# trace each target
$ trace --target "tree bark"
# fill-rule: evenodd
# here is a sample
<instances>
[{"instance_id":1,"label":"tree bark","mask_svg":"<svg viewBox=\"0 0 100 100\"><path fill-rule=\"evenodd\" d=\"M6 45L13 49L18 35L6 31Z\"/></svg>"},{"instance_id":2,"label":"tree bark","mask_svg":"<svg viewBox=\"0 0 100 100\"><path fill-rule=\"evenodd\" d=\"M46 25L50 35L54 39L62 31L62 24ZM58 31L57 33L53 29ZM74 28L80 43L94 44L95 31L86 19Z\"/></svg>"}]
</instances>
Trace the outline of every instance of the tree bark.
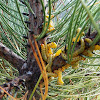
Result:
<instances>
[{"instance_id":1,"label":"tree bark","mask_svg":"<svg viewBox=\"0 0 100 100\"><path fill-rule=\"evenodd\" d=\"M0 57L4 58L5 59L10 63L16 68L19 70L20 70L20 69L24 63L25 61L25 60L21 58L21 57L16 54L11 50L5 46L1 43L0 44Z\"/></svg>"},{"instance_id":2,"label":"tree bark","mask_svg":"<svg viewBox=\"0 0 100 100\"><path fill-rule=\"evenodd\" d=\"M40 2L40 0L29 0L30 7L31 7L34 13L33 15L31 11L29 11L29 22L31 22L29 26L30 32L29 30L28 40L29 38L32 42L34 46L33 35L34 33L34 35L38 35L42 32L42 28L40 26L42 25L43 21L43 15L42 6ZM27 50L27 64L28 72L29 70L32 74L32 76L31 80L27 81L26 80L26 85L29 91L28 96L28 100L29 98L29 97L31 94L38 80L41 73L41 72L35 58L33 54L32 48L28 47ZM37 100L39 100L40 97L35 91L35 95L34 95L36 99ZM38 41L38 45L40 49L41 42L42 44L42 39Z\"/></svg>"}]
</instances>

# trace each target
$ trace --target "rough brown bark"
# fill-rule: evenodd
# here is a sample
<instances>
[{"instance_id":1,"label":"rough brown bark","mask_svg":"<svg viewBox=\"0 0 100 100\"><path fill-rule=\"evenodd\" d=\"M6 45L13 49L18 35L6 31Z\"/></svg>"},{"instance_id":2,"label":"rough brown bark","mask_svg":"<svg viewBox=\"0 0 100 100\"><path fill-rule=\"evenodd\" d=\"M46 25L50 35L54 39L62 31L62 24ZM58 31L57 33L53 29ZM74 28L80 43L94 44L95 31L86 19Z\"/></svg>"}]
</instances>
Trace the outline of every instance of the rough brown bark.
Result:
<instances>
[{"instance_id":1,"label":"rough brown bark","mask_svg":"<svg viewBox=\"0 0 100 100\"><path fill-rule=\"evenodd\" d=\"M34 46L33 35L32 37L33 33L35 35L39 35L41 33L42 29L40 26L42 25L43 21L43 16L42 7L40 1L41 0L29 0L29 2L30 6L35 14L31 14L33 13L30 11L29 12L29 22L31 22L29 26L30 32L29 30L28 40L29 38L32 42ZM32 92L35 85L36 84L41 73L35 58L33 54L33 53L32 49L28 47L27 50L27 66L28 72L29 70L32 74L32 79L28 81L26 81L26 85L29 91L28 98ZM38 100L40 97L36 92L35 95L36 100ZM40 43L41 45L42 41L43 40L38 41L38 45L40 49Z\"/></svg>"},{"instance_id":2,"label":"rough brown bark","mask_svg":"<svg viewBox=\"0 0 100 100\"><path fill-rule=\"evenodd\" d=\"M0 57L1 57L5 59L10 63L16 68L19 70L20 70L21 66L24 64L25 60L21 58L21 57L16 54L11 50L5 46L1 43L0 44Z\"/></svg>"}]
</instances>

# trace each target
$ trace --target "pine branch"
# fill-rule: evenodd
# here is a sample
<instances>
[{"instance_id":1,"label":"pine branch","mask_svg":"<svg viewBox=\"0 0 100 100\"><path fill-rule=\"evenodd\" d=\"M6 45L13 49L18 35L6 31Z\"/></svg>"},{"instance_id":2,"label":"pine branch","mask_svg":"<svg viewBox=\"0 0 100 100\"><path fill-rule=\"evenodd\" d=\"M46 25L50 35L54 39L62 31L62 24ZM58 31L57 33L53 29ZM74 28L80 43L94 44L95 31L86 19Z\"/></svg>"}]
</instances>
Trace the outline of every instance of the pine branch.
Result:
<instances>
[{"instance_id":1,"label":"pine branch","mask_svg":"<svg viewBox=\"0 0 100 100\"><path fill-rule=\"evenodd\" d=\"M52 67L51 68L53 73L55 71L53 70L58 70L58 69L63 67L61 66L65 66L67 64L65 60L63 59L61 55L58 56L54 59ZM96 32L95 30L91 35L90 32L87 32L85 36L86 37L82 39L86 40L84 39L87 38L91 39L93 41L98 34L97 30ZM85 51L86 50L92 45L89 45L89 43L85 41ZM78 41L75 47L75 51L79 48L80 48L81 45ZM100 47L100 38L96 43L95 45L99 45ZM81 57L81 54L80 55ZM59 63L59 64L58 65L58 63Z\"/></svg>"},{"instance_id":2,"label":"pine branch","mask_svg":"<svg viewBox=\"0 0 100 100\"><path fill-rule=\"evenodd\" d=\"M0 57L4 58L5 59L10 63L16 68L19 70L20 70L20 67L24 64L25 60L21 58L21 57L16 54L11 50L5 46L1 43L0 44Z\"/></svg>"},{"instance_id":3,"label":"pine branch","mask_svg":"<svg viewBox=\"0 0 100 100\"><path fill-rule=\"evenodd\" d=\"M6 91L9 93L13 90L12 89L16 88L15 89L15 93L16 92L20 89L19 85L21 84L24 88L25 86L25 81L28 81L30 79L30 75L28 74L24 74L24 75L17 77L16 78L11 80L7 79L8 82L9 80L9 82L2 85L1 87ZM0 100L2 99L5 94L4 90L3 92L1 88L0 90Z\"/></svg>"}]
</instances>

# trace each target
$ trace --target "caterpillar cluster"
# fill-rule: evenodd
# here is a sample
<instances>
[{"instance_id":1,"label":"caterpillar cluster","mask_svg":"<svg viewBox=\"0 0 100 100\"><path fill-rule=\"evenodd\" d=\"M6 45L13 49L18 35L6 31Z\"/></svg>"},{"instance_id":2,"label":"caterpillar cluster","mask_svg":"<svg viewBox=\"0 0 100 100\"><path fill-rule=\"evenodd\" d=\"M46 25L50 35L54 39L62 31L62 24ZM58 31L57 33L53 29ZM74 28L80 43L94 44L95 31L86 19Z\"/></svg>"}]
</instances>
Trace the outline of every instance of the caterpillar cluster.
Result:
<instances>
[{"instance_id":1,"label":"caterpillar cluster","mask_svg":"<svg viewBox=\"0 0 100 100\"><path fill-rule=\"evenodd\" d=\"M48 28L46 32L46 34L56 29L54 27L54 22L51 20L50 20ZM47 20L48 22L49 15L46 15L46 27L48 25ZM38 35L33 36L36 38L37 38L40 36ZM55 15L51 15L51 18L55 17L53 16ZM46 36L45 34L44 38ZM42 27L43 29L43 24Z\"/></svg>"},{"instance_id":2,"label":"caterpillar cluster","mask_svg":"<svg viewBox=\"0 0 100 100\"><path fill-rule=\"evenodd\" d=\"M77 68L80 60L84 60L87 59L82 56L83 55L90 57L93 56L93 50L100 50L100 45L98 44L97 44L93 46L91 46L91 44L93 41L93 39L88 37L82 38L81 40L81 36L84 35L84 32L82 32L77 40L77 43L80 43L79 47L80 46L77 50L74 51L72 59L69 65L67 62L65 65L60 67L53 71L52 70L51 66L52 66L54 59L56 59L56 57L61 55L62 58L67 61L68 59L67 53L66 52L68 48L66 46L62 48L64 49L59 49L55 54L53 51L54 48L57 48L57 44L54 42L50 42L52 43L47 44L45 40L44 44L41 44L41 53L44 60L47 64L46 67L47 65L47 69L48 75L50 75L52 77L58 77L58 81L57 81L59 85L65 84L64 83L62 79L62 72L67 68L70 66L72 66L72 68ZM79 33L81 29L79 27L77 30L76 38L75 36L72 40L72 46L73 44L75 41L75 40ZM69 58L71 58L71 55L69 55Z\"/></svg>"},{"instance_id":3,"label":"caterpillar cluster","mask_svg":"<svg viewBox=\"0 0 100 100\"><path fill-rule=\"evenodd\" d=\"M46 33L53 31L55 28L54 29L54 24L52 20L50 20L49 26L47 32ZM48 21L49 15L46 15L46 21ZM55 15L51 15L51 18L55 17L53 16ZM46 27L47 25L49 23L46 23Z\"/></svg>"},{"instance_id":4,"label":"caterpillar cluster","mask_svg":"<svg viewBox=\"0 0 100 100\"><path fill-rule=\"evenodd\" d=\"M41 44L41 53L44 60L47 64L47 71L51 73L52 72L51 69L52 63L55 58L60 55L61 51L61 49L60 49L55 53L53 53L53 49L56 48L57 48L57 44L54 42L49 43L47 44L45 40L44 44Z\"/></svg>"}]
</instances>

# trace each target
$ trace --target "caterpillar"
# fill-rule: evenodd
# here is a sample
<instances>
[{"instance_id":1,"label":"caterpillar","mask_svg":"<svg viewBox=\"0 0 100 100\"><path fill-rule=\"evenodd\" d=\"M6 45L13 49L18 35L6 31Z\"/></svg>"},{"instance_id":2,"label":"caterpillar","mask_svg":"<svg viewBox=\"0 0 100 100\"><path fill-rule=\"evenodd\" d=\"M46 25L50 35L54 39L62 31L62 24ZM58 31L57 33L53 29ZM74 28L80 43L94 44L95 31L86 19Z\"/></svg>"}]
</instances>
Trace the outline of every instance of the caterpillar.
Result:
<instances>
[{"instance_id":1,"label":"caterpillar","mask_svg":"<svg viewBox=\"0 0 100 100\"><path fill-rule=\"evenodd\" d=\"M50 74L52 71L51 72L51 67L53 62L52 61L52 55L50 55L48 59L47 70Z\"/></svg>"},{"instance_id":2,"label":"caterpillar","mask_svg":"<svg viewBox=\"0 0 100 100\"><path fill-rule=\"evenodd\" d=\"M86 56L92 57L93 55L93 53L92 53L95 48L95 46L90 46L92 42L92 40L88 38L83 39L88 43L89 43L89 45L90 47L85 50L82 54Z\"/></svg>"},{"instance_id":3,"label":"caterpillar","mask_svg":"<svg viewBox=\"0 0 100 100\"><path fill-rule=\"evenodd\" d=\"M46 33L53 31L55 28L54 29L54 24L52 20L50 20L49 26L47 32ZM48 21L49 15L46 15L46 21ZM53 16L55 15L51 15L51 18L55 17ZM46 23L46 27L47 25L49 23Z\"/></svg>"},{"instance_id":4,"label":"caterpillar","mask_svg":"<svg viewBox=\"0 0 100 100\"><path fill-rule=\"evenodd\" d=\"M75 64L77 62L81 60L85 60L85 58L81 56L76 56L78 57L73 57L71 63L71 64Z\"/></svg>"},{"instance_id":5,"label":"caterpillar","mask_svg":"<svg viewBox=\"0 0 100 100\"><path fill-rule=\"evenodd\" d=\"M50 42L52 43L47 44L47 48L56 48L57 46L58 45L54 42Z\"/></svg>"},{"instance_id":6,"label":"caterpillar","mask_svg":"<svg viewBox=\"0 0 100 100\"><path fill-rule=\"evenodd\" d=\"M53 59L61 54L62 50L60 49L53 55Z\"/></svg>"},{"instance_id":7,"label":"caterpillar","mask_svg":"<svg viewBox=\"0 0 100 100\"><path fill-rule=\"evenodd\" d=\"M58 81L56 82L60 85L63 85L64 83L62 79L62 72L69 67L72 66L72 68L76 68L75 69L79 67L79 62L80 60L84 60L87 58L85 58L81 55L89 56L89 57L93 56L93 50L100 50L100 45L98 44L97 44L93 46L91 46L91 44L96 35L94 36L93 34L91 38L87 37L81 39L81 36L85 34L83 33L85 32L81 33L78 39L77 44L78 46L79 44L79 46L78 50L76 45L76 48L73 54L72 59L68 65L67 59L68 61L67 51L68 47L67 44L56 52L56 53L53 52L53 48L57 48L57 44L54 42L49 43L47 44L45 40L45 42L42 46L41 44L41 49L44 61L48 62L47 63L47 69L48 75L50 75L52 77L58 77ZM58 62L57 63L63 66L60 66L57 68L52 67L52 66L56 66L57 67L57 64L53 64L53 63L57 56L60 57L58 56L62 56L59 58L64 59L64 61L67 61L64 63L63 61L61 62L60 63ZM77 33L78 35L76 35L75 39L74 37L72 41L75 41L76 38L79 34L79 33L81 29L79 28L77 31ZM71 58L71 55L68 56ZM59 61L61 60L57 60ZM62 64L66 64L64 65Z\"/></svg>"},{"instance_id":8,"label":"caterpillar","mask_svg":"<svg viewBox=\"0 0 100 100\"><path fill-rule=\"evenodd\" d=\"M84 39L79 40L81 41L81 45L80 49L76 50L73 54L73 57L75 57L82 53L83 52L85 48L85 44ZM61 54L64 59L67 60L68 60L68 58L67 54L65 54L64 52ZM71 57L71 55L68 56Z\"/></svg>"},{"instance_id":9,"label":"caterpillar","mask_svg":"<svg viewBox=\"0 0 100 100\"><path fill-rule=\"evenodd\" d=\"M60 85L63 85L64 83L62 79L62 71L60 67L59 69L54 71L54 73L56 73L58 77L58 81L56 82Z\"/></svg>"},{"instance_id":10,"label":"caterpillar","mask_svg":"<svg viewBox=\"0 0 100 100\"><path fill-rule=\"evenodd\" d=\"M43 45L45 44L41 44L41 53L44 60L45 61L47 61L46 50L45 46Z\"/></svg>"},{"instance_id":11,"label":"caterpillar","mask_svg":"<svg viewBox=\"0 0 100 100\"><path fill-rule=\"evenodd\" d=\"M76 38L78 37L77 42L79 42L80 38L84 35L86 34L83 32L81 32L80 36L79 33L81 30L81 28L78 28L77 30L77 34L76 35L72 40L72 42L75 42ZM77 36L79 35L79 37Z\"/></svg>"},{"instance_id":12,"label":"caterpillar","mask_svg":"<svg viewBox=\"0 0 100 100\"><path fill-rule=\"evenodd\" d=\"M46 38L46 34L56 29L54 27L54 23L51 19L50 21L49 26L46 32L45 36ZM48 25L47 20L48 22L49 15L46 15L46 27ZM39 28L43 28L43 24L38 26ZM34 35L35 38L37 38L41 35ZM55 15L51 15L51 18L55 17L53 16ZM44 38L44 37L43 36L43 38Z\"/></svg>"},{"instance_id":13,"label":"caterpillar","mask_svg":"<svg viewBox=\"0 0 100 100\"><path fill-rule=\"evenodd\" d=\"M73 54L73 58L74 57L80 54L84 51L85 47L85 44L84 39L79 40L81 41L81 45L80 49L76 50Z\"/></svg>"},{"instance_id":14,"label":"caterpillar","mask_svg":"<svg viewBox=\"0 0 100 100\"><path fill-rule=\"evenodd\" d=\"M73 69L75 69L79 68L79 61L71 65Z\"/></svg>"}]
</instances>

